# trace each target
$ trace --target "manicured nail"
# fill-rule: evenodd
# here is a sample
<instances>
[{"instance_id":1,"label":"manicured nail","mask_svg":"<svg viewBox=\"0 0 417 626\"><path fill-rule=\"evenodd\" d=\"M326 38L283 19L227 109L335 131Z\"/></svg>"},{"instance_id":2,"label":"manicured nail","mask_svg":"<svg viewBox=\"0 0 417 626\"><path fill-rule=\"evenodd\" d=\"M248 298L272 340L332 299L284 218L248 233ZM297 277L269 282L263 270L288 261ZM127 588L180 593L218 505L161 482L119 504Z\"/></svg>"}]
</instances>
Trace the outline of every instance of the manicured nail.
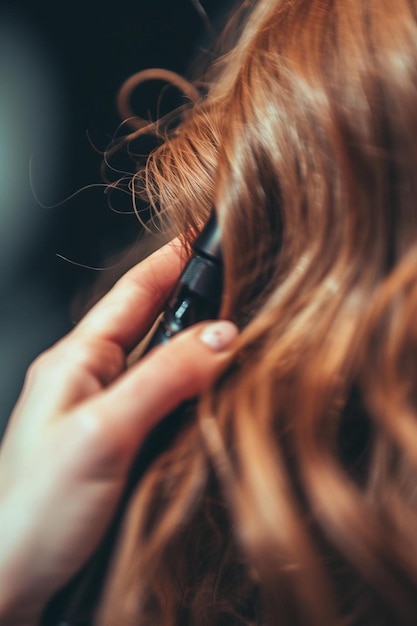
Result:
<instances>
[{"instance_id":1,"label":"manicured nail","mask_svg":"<svg viewBox=\"0 0 417 626\"><path fill-rule=\"evenodd\" d=\"M221 351L228 347L229 345L238 334L238 329L231 321L222 320L211 324L204 329L200 336L200 340L214 351Z\"/></svg>"}]
</instances>

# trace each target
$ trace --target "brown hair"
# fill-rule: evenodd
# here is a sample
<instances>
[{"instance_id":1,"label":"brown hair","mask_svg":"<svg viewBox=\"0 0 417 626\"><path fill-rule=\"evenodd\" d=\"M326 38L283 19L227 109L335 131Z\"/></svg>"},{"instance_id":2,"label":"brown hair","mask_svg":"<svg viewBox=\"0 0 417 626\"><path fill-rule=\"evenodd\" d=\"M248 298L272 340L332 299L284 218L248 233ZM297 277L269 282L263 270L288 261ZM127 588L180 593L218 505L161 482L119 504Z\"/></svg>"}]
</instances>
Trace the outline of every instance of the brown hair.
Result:
<instances>
[{"instance_id":1,"label":"brown hair","mask_svg":"<svg viewBox=\"0 0 417 626\"><path fill-rule=\"evenodd\" d=\"M417 458L417 1L409 0L257 0L236 44L215 66L209 93L186 115L171 137L151 155L145 171L137 175L137 186L145 185L154 207L187 233L200 226L214 204L221 225L225 267L225 289L222 315L236 320L242 330L231 368L201 400L195 417L150 468L135 494L111 574L99 623L121 626L209 626L254 624L297 626L413 624L417 618L416 462Z\"/></svg>"}]
</instances>

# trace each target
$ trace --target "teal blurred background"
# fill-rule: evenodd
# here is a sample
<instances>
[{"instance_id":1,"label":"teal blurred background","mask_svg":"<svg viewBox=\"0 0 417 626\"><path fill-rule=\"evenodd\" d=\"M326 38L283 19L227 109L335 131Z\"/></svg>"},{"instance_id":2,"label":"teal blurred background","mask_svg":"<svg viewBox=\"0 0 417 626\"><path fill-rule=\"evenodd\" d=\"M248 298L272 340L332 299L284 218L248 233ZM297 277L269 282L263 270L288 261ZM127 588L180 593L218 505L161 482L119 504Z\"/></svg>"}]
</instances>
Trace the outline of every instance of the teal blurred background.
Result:
<instances>
[{"instance_id":1,"label":"teal blurred background","mask_svg":"<svg viewBox=\"0 0 417 626\"><path fill-rule=\"evenodd\" d=\"M71 328L73 324L71 304L80 289L87 290L96 280L97 272L84 266L105 267L112 255L134 242L139 232L138 222L132 214L120 214L111 210L101 186L86 189L69 200L63 201L81 188L102 182L100 171L102 156L92 147L90 140L102 151L120 123L115 106L115 94L124 80L138 70L155 66L164 67L187 75L191 61L209 42L214 33L208 30L203 8L216 31L226 4L220 0L204 0L200 5L192 0L160 0L111 3L73 3L21 2L0 4L0 437L24 380L26 368L33 358Z\"/></svg>"}]
</instances>

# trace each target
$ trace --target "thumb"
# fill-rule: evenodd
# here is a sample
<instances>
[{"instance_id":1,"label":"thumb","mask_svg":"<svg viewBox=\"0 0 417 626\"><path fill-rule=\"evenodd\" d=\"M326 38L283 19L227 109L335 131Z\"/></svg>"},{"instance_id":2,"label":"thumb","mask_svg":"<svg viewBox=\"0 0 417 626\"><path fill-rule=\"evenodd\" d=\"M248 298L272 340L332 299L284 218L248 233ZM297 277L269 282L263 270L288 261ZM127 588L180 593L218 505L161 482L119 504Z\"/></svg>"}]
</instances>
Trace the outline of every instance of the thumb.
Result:
<instances>
[{"instance_id":1,"label":"thumb","mask_svg":"<svg viewBox=\"0 0 417 626\"><path fill-rule=\"evenodd\" d=\"M230 361L232 344L238 332L236 326L231 322L223 320L200 324L180 333L165 344L154 348L105 391L89 400L83 408L89 415L90 427L92 420L96 422L105 439L106 454L125 454L134 453L152 428L166 415L186 399L194 397L208 387ZM109 444L113 450L108 449Z\"/></svg>"}]
</instances>

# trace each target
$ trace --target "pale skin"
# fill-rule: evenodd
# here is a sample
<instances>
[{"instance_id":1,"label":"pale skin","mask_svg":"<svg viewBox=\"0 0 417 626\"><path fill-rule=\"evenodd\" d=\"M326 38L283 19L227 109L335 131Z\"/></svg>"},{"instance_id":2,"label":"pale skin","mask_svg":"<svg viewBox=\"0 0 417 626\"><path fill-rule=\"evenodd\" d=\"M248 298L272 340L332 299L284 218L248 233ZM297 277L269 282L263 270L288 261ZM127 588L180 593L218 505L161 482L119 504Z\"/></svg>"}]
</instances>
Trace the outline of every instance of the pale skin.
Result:
<instances>
[{"instance_id":1,"label":"pale skin","mask_svg":"<svg viewBox=\"0 0 417 626\"><path fill-rule=\"evenodd\" d=\"M208 322L183 332L164 346L156 348L130 368L125 367L127 356L148 331L177 279L183 262L177 243L171 243L128 272L70 333L38 358L29 369L22 392L11 418L0 451L0 621L3 626L35 626L47 602L80 568L100 542L119 501L130 465L150 429L177 405L204 390L227 364L236 329L230 322Z\"/></svg>"}]
</instances>

